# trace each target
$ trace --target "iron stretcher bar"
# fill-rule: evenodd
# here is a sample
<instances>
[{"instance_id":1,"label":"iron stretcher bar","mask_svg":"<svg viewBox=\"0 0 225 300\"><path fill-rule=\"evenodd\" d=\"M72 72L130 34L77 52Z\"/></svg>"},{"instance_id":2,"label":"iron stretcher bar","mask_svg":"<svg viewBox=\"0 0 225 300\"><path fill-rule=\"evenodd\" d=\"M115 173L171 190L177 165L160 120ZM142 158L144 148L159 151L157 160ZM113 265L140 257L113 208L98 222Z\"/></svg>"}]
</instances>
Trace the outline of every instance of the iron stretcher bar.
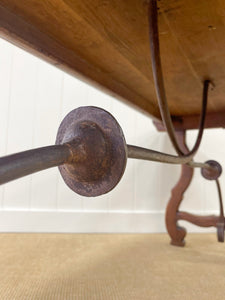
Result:
<instances>
[{"instance_id":1,"label":"iron stretcher bar","mask_svg":"<svg viewBox=\"0 0 225 300\"><path fill-rule=\"evenodd\" d=\"M72 149L72 147L79 147L79 143L74 143L74 140L72 144L68 143L60 145L56 145L39 148L26 151L6 156L0 158L0 185L8 182L33 173L53 167L65 164L69 164L75 162L76 149ZM128 158L132 158L158 162L173 164L184 164L188 163L192 167L199 167L210 168L209 164L190 162L190 158L184 157L179 157L162 153L152 150L130 145L127 145L128 154Z\"/></svg>"},{"instance_id":2,"label":"iron stretcher bar","mask_svg":"<svg viewBox=\"0 0 225 300\"><path fill-rule=\"evenodd\" d=\"M67 144L61 145L56 145L39 148L26 151L6 156L0 158L0 185L8 182L30 174L53 167L69 162L71 158L71 151Z\"/></svg>"}]
</instances>

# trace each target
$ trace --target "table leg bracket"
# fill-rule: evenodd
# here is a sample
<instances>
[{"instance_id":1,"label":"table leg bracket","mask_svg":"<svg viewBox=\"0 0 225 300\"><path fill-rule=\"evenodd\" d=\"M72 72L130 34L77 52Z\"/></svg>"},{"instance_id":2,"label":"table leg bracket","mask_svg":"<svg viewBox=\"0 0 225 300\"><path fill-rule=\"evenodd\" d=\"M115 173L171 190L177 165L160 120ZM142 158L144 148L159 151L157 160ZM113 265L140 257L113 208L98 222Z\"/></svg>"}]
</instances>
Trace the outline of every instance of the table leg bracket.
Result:
<instances>
[{"instance_id":1,"label":"table leg bracket","mask_svg":"<svg viewBox=\"0 0 225 300\"><path fill-rule=\"evenodd\" d=\"M181 174L179 179L177 183L174 187L171 192L171 196L167 206L166 213L166 227L171 239L171 244L177 246L185 246L185 241L184 239L187 233L185 228L179 226L178 223L179 220L184 220L201 227L217 227L217 236L219 242L224 242L224 234L225 222L223 210L222 196L218 180L216 179L219 197L220 211L220 216L212 215L205 216L192 214L183 211L179 211L179 207L184 197L184 194L191 182L193 177L194 169L186 165L181 165ZM188 148L185 142L185 131L180 131L176 134L183 151L188 151Z\"/></svg>"}]
</instances>

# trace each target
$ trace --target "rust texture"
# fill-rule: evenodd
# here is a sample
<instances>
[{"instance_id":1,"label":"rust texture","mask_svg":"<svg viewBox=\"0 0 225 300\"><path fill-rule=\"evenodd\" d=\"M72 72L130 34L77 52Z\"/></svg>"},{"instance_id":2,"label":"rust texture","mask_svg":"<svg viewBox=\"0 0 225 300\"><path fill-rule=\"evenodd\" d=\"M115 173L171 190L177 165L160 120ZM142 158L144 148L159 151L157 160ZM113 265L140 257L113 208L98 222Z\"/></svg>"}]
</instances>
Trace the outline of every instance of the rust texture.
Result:
<instances>
[{"instance_id":1,"label":"rust texture","mask_svg":"<svg viewBox=\"0 0 225 300\"><path fill-rule=\"evenodd\" d=\"M119 125L112 115L102 109L95 107L81 107L72 111L65 117L60 126L57 135L56 144L69 144L73 152L73 160L59 167L60 172L65 182L72 190L81 195L86 196L97 196L108 192L116 186L120 180L125 170L127 157L127 149L125 139L122 131Z\"/></svg>"}]
</instances>

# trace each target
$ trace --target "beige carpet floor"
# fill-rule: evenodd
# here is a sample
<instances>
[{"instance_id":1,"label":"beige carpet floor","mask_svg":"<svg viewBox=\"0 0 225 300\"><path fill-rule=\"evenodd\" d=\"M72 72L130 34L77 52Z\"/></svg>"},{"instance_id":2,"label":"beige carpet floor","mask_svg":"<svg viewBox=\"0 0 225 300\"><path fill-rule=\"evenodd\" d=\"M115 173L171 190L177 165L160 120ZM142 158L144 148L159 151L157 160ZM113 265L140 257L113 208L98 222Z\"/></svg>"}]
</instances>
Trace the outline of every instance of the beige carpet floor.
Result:
<instances>
[{"instance_id":1,"label":"beige carpet floor","mask_svg":"<svg viewBox=\"0 0 225 300\"><path fill-rule=\"evenodd\" d=\"M225 299L225 244L217 243L215 234L188 234L186 248L179 248L169 245L169 237L165 234L23 234L0 234L0 300L23 299L57 299L92 299L96 300L109 299L122 300L129 299L161 299L165 300L184 299L208 299L212 300L219 299Z\"/></svg>"}]
</instances>

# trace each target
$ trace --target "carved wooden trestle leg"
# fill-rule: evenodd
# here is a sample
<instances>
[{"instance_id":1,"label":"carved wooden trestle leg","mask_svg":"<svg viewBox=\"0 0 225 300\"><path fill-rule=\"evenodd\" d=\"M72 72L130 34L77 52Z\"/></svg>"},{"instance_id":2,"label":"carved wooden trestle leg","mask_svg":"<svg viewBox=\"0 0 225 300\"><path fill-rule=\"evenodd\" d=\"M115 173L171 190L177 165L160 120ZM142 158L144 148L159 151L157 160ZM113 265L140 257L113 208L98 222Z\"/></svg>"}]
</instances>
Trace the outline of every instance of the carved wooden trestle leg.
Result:
<instances>
[{"instance_id":1,"label":"carved wooden trestle leg","mask_svg":"<svg viewBox=\"0 0 225 300\"><path fill-rule=\"evenodd\" d=\"M179 207L183 199L185 192L189 186L191 182L193 177L194 169L184 163L181 168L181 175L177 183L171 192L171 196L167 206L166 213L166 224L167 230L171 238L171 244L177 246L184 246L185 242L186 230L178 225L178 220L185 220L194 224L201 227L217 227L217 236L219 242L224 242L224 235L225 223L221 191L218 179L215 177L219 176L214 174L210 173L210 175L202 172L203 177L207 179L216 181L219 198L220 215L218 216L213 215L205 216L195 215L187 212L179 211ZM185 140L185 136L186 131L184 130L182 131L177 131L176 133L179 145L184 153L187 153L189 150L186 144ZM218 163L214 161L209 161L217 170L218 174L222 172Z\"/></svg>"},{"instance_id":2,"label":"carved wooden trestle leg","mask_svg":"<svg viewBox=\"0 0 225 300\"><path fill-rule=\"evenodd\" d=\"M171 238L171 244L178 246L184 246L185 244L184 237L185 239L186 232L185 228L178 226L177 221L177 215L179 207L183 199L184 194L186 190L189 186L191 182L193 175L194 169L185 164L181 166L181 175L178 182L172 190L170 199L167 206L166 213L166 224L167 230ZM181 148L186 154L189 150L185 142L185 135L186 137L185 131L177 131L176 134Z\"/></svg>"}]
</instances>

